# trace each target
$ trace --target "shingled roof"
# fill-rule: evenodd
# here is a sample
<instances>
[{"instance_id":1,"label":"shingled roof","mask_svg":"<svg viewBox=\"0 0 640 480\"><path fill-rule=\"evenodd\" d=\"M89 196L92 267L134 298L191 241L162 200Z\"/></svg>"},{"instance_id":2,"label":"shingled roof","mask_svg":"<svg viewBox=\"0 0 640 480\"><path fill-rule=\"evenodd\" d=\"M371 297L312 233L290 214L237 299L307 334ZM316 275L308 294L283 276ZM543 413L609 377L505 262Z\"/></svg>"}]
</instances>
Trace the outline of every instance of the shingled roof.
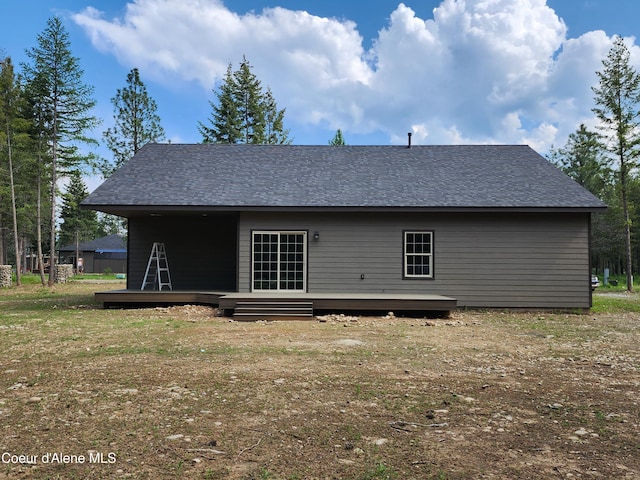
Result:
<instances>
[{"instance_id":1,"label":"shingled roof","mask_svg":"<svg viewBox=\"0 0 640 480\"><path fill-rule=\"evenodd\" d=\"M212 145L208 144L148 144L83 201L85 207L126 216L138 212L167 211L235 211L269 209L347 209L351 210L398 209L434 211L515 209L524 210L594 210L604 208L604 203L576 183L528 146L519 145L388 146Z\"/></svg>"}]
</instances>

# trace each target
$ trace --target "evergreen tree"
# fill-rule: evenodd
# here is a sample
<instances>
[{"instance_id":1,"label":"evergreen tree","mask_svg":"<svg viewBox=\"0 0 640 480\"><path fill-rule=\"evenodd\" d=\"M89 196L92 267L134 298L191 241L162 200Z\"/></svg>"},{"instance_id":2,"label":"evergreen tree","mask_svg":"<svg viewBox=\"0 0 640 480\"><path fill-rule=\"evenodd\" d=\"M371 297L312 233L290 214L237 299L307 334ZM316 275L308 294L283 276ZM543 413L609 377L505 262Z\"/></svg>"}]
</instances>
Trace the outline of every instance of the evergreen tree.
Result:
<instances>
[{"instance_id":1,"label":"evergreen tree","mask_svg":"<svg viewBox=\"0 0 640 480\"><path fill-rule=\"evenodd\" d=\"M234 80L231 63L229 64L227 70L224 80L220 87L219 91L215 93L217 98L217 103L208 101L213 110L212 115L209 121L211 125L210 128L199 121L199 130L203 137L203 143L238 143L241 135L240 126L240 117L239 112L236 106L234 95Z\"/></svg>"},{"instance_id":2,"label":"evergreen tree","mask_svg":"<svg viewBox=\"0 0 640 480\"><path fill-rule=\"evenodd\" d=\"M593 111L601 122L607 143L607 149L617 162L619 184L625 228L625 247L627 286L628 291L633 291L632 274L632 258L631 225L629 198L629 184L632 172L637 166L638 148L640 141L640 124L638 120L638 106L640 102L640 76L630 64L630 54L622 38L616 37L607 57L603 62L603 69L597 73L600 85L593 87L595 106Z\"/></svg>"},{"instance_id":3,"label":"evergreen tree","mask_svg":"<svg viewBox=\"0 0 640 480\"><path fill-rule=\"evenodd\" d=\"M203 143L283 144L290 143L288 139L288 131L283 128L284 109L278 110L275 100L269 89L264 93L259 79L252 73L250 64L244 56L238 70L234 72L230 63L219 91L215 92L217 102L209 102L212 108L212 113L207 125L199 122L199 131L203 137Z\"/></svg>"},{"instance_id":4,"label":"evergreen tree","mask_svg":"<svg viewBox=\"0 0 640 480\"><path fill-rule=\"evenodd\" d=\"M146 87L140 78L138 69L134 68L129 73L126 80L127 84L125 88L117 90L116 94L111 100L114 107L114 126L106 130L103 135L107 145L113 154L115 162L114 170L130 159L144 145L151 142L158 142L164 139L165 133L158 115L156 102L149 96ZM106 173L111 175L112 171Z\"/></svg>"},{"instance_id":5,"label":"evergreen tree","mask_svg":"<svg viewBox=\"0 0 640 480\"><path fill-rule=\"evenodd\" d=\"M599 134L588 130L585 125L581 124L576 132L570 134L566 144L563 148L552 150L551 155L551 161L556 164L569 176L586 189L603 200L610 194L612 187L612 172L609 165L611 160L605 155L606 151Z\"/></svg>"},{"instance_id":6,"label":"evergreen tree","mask_svg":"<svg viewBox=\"0 0 640 480\"><path fill-rule=\"evenodd\" d=\"M92 240L98 236L100 231L97 216L97 212L90 210L80 208L80 203L87 197L89 193L79 171L74 171L69 177L69 183L64 194L62 195L61 218L63 222L60 227L59 244L62 246Z\"/></svg>"},{"instance_id":7,"label":"evergreen tree","mask_svg":"<svg viewBox=\"0 0 640 480\"><path fill-rule=\"evenodd\" d=\"M265 125L266 121L265 117L264 98L262 91L261 83L252 72L249 63L244 56L238 70L234 72L235 96L237 106L241 122L241 127L242 143L249 144L265 144Z\"/></svg>"},{"instance_id":8,"label":"evergreen tree","mask_svg":"<svg viewBox=\"0 0 640 480\"><path fill-rule=\"evenodd\" d=\"M11 59L8 57L0 62L0 164L3 168L1 184L6 178L6 183L0 186L0 198L4 197L0 205L6 206L9 211L5 211L0 214L12 219L12 236L18 285L21 281L20 276L24 269L21 259L24 253L26 239L32 237L33 219L33 208L35 204L32 152L33 145L30 138L31 122L26 100L26 92L23 84L14 73L14 69Z\"/></svg>"},{"instance_id":9,"label":"evergreen tree","mask_svg":"<svg viewBox=\"0 0 640 480\"><path fill-rule=\"evenodd\" d=\"M127 219L98 211L97 215L99 230L96 236L99 237L115 234L125 238L127 234Z\"/></svg>"},{"instance_id":10,"label":"evergreen tree","mask_svg":"<svg viewBox=\"0 0 640 480\"><path fill-rule=\"evenodd\" d=\"M329 141L329 145L338 146L342 146L346 145L341 129L338 129L335 135L332 140Z\"/></svg>"},{"instance_id":11,"label":"evergreen tree","mask_svg":"<svg viewBox=\"0 0 640 480\"><path fill-rule=\"evenodd\" d=\"M3 162L0 162L0 264L7 264L6 251L5 247L6 237L4 234L5 230L4 223L6 222L5 218L7 214L5 207L8 203L8 194L6 191L6 186L3 180L7 175L3 169L4 165ZM0 48L0 59L6 58L5 51Z\"/></svg>"},{"instance_id":12,"label":"evergreen tree","mask_svg":"<svg viewBox=\"0 0 640 480\"><path fill-rule=\"evenodd\" d=\"M29 171L32 177L24 184L34 186L30 189L32 202L24 204L33 206L34 213L35 239L35 246L37 254L37 265L31 266L39 271L42 285L46 284L44 268L43 230L50 229L51 220L45 213L51 210L49 203L50 198L46 193L46 186L51 184L50 175L51 171L50 164L50 158L51 154L48 146L49 130L51 123L50 115L45 108L46 102L44 79L35 77L25 83L25 110L24 117L30 119L30 127L29 132L31 143L27 157L30 161Z\"/></svg>"},{"instance_id":13,"label":"evergreen tree","mask_svg":"<svg viewBox=\"0 0 640 480\"><path fill-rule=\"evenodd\" d=\"M81 155L78 144L98 144L95 140L88 137L85 133L98 125L98 120L89 113L94 108L93 88L82 81L83 71L80 67L78 59L72 55L68 34L59 17L53 17L48 20L46 29L37 38L37 46L26 52L32 63L23 65L23 69L29 80L36 87L32 90L37 97L37 102L44 111L46 124L41 134L45 137L50 155L50 190L51 212L50 258L52 268L55 258L57 181L60 177L84 164L92 164L95 157L91 155ZM49 285L53 284L54 269L50 268Z\"/></svg>"},{"instance_id":14,"label":"evergreen tree","mask_svg":"<svg viewBox=\"0 0 640 480\"><path fill-rule=\"evenodd\" d=\"M10 57L6 57L0 64L0 150L2 157L6 157L8 170L9 184L9 195L11 202L11 212L15 253L16 271L16 282L18 286L21 285L21 258L19 245L15 179L14 170L14 148L16 132L16 120L18 113L18 104L20 96L20 89L16 81L13 66Z\"/></svg>"},{"instance_id":15,"label":"evergreen tree","mask_svg":"<svg viewBox=\"0 0 640 480\"><path fill-rule=\"evenodd\" d=\"M264 97L265 123L265 142L263 143L274 145L290 144L291 140L288 138L289 130L284 128L284 117L285 109L278 110L277 104L270 88L268 87Z\"/></svg>"}]
</instances>

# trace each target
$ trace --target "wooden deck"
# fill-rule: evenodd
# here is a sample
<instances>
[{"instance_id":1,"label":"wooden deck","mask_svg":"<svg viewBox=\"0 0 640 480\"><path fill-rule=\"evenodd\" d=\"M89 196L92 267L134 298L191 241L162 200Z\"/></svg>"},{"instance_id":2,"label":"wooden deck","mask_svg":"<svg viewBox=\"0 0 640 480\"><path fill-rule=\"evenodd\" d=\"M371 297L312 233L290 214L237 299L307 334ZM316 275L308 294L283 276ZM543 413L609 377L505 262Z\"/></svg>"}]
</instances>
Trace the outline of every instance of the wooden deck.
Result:
<instances>
[{"instance_id":1,"label":"wooden deck","mask_svg":"<svg viewBox=\"0 0 640 480\"><path fill-rule=\"evenodd\" d=\"M120 307L129 308L152 306L156 306L188 304L198 304L215 306L219 306L219 298L230 292L223 292L166 290L162 291L146 290L123 289L121 290L115 290L99 292L95 292L95 299L103 304L104 308Z\"/></svg>"},{"instance_id":2,"label":"wooden deck","mask_svg":"<svg viewBox=\"0 0 640 480\"><path fill-rule=\"evenodd\" d=\"M232 315L238 303L245 306L249 303L267 303L307 302L312 304L313 312L377 312L386 313L390 311L397 312L448 312L456 309L457 303L455 298L438 295L422 294L382 294L348 293L252 293L193 291L151 291L129 290L114 290L94 293L96 300L102 303L104 308L121 307L139 307L165 305L194 304L211 305L224 310L226 315Z\"/></svg>"}]
</instances>

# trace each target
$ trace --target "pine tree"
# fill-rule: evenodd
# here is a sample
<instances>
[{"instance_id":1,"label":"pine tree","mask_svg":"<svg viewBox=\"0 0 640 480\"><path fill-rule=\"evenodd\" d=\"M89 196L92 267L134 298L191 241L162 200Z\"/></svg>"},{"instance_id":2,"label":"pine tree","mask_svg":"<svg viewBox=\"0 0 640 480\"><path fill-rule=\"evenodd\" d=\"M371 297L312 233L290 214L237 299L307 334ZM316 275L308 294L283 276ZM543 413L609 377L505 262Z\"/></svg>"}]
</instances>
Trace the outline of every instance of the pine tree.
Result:
<instances>
[{"instance_id":1,"label":"pine tree","mask_svg":"<svg viewBox=\"0 0 640 480\"><path fill-rule=\"evenodd\" d=\"M6 186L1 179L6 178L7 174L3 170L3 163L0 161L0 264L7 264L6 254L4 244L5 246L5 236L3 233L5 230L4 223L6 214L4 206L8 203L6 199L7 195ZM6 58L5 51L0 48L0 59ZM1 126L0 122L0 131L2 131ZM3 114L0 110L0 116Z\"/></svg>"},{"instance_id":2,"label":"pine tree","mask_svg":"<svg viewBox=\"0 0 640 480\"><path fill-rule=\"evenodd\" d=\"M332 140L329 141L329 145L338 146L342 146L346 145L341 129L338 129L335 135Z\"/></svg>"},{"instance_id":3,"label":"pine tree","mask_svg":"<svg viewBox=\"0 0 640 480\"><path fill-rule=\"evenodd\" d=\"M79 171L74 171L69 177L69 183L64 194L62 194L61 219L63 222L60 229L59 241L60 245L67 245L79 242L88 241L93 239L99 234L99 226L97 218L97 213L94 211L80 208L80 204L88 195L88 191Z\"/></svg>"},{"instance_id":4,"label":"pine tree","mask_svg":"<svg viewBox=\"0 0 640 480\"><path fill-rule=\"evenodd\" d=\"M50 255L51 267L48 281L51 286L53 282L56 236L56 189L58 178L84 164L91 164L95 158L93 155L81 155L78 144L98 144L95 140L88 137L85 133L98 125L98 120L89 113L97 102L92 98L93 88L82 81L83 71L79 65L79 60L71 54L69 36L59 17L53 17L48 20L46 29L37 38L37 46L26 52L32 63L23 65L23 69L28 79L36 86L33 90L39 104L45 113L45 123L42 134L46 140L50 153L50 188L51 216Z\"/></svg>"},{"instance_id":5,"label":"pine tree","mask_svg":"<svg viewBox=\"0 0 640 480\"><path fill-rule=\"evenodd\" d=\"M235 95L235 86L231 63L229 64L227 70L224 81L222 83L218 92L216 91L217 103L209 102L213 112L209 122L212 126L207 126L199 121L199 130L203 137L203 143L227 143L232 144L239 143L241 136L241 123L239 111L236 104Z\"/></svg>"},{"instance_id":6,"label":"pine tree","mask_svg":"<svg viewBox=\"0 0 640 480\"><path fill-rule=\"evenodd\" d=\"M632 272L632 259L631 226L629 199L629 183L632 172L637 166L638 150L640 143L640 123L638 119L638 106L640 102L640 76L630 64L630 53L621 37L616 37L607 57L603 62L603 70L596 73L599 79L599 85L592 88L595 95L594 99L596 106L593 111L600 121L607 140L607 149L617 162L620 190L625 227L626 245L626 265L627 287L628 291L633 291Z\"/></svg>"},{"instance_id":7,"label":"pine tree","mask_svg":"<svg viewBox=\"0 0 640 480\"><path fill-rule=\"evenodd\" d=\"M13 227L13 234L15 251L16 271L16 285L21 286L21 258L19 245L15 179L14 170L14 147L16 132L16 118L18 114L18 104L21 93L15 77L13 66L10 57L6 57L0 64L0 124L2 128L0 130L0 151L6 156L8 169L9 183L9 194L11 201L11 212Z\"/></svg>"},{"instance_id":8,"label":"pine tree","mask_svg":"<svg viewBox=\"0 0 640 480\"><path fill-rule=\"evenodd\" d=\"M551 151L551 161L556 164L569 176L582 186L598 197L604 200L611 191L612 187L612 173L609 165L611 160L605 155L606 151L599 134L590 130L582 123L576 132L570 134L565 146Z\"/></svg>"},{"instance_id":9,"label":"pine tree","mask_svg":"<svg viewBox=\"0 0 640 480\"><path fill-rule=\"evenodd\" d=\"M165 135L160 118L157 113L157 104L148 94L146 87L140 78L138 69L134 68L129 73L126 80L127 84L125 88L117 90L116 94L111 100L114 107L114 126L106 130L103 135L108 148L112 151L114 158L115 170L131 158L144 145L151 142L158 142L164 139ZM105 172L109 174L113 172Z\"/></svg>"},{"instance_id":10,"label":"pine tree","mask_svg":"<svg viewBox=\"0 0 640 480\"><path fill-rule=\"evenodd\" d=\"M289 143L288 131L283 128L284 109L279 111L270 89L264 94L260 81L251 70L251 65L244 56L238 70L234 71L229 63L225 77L219 89L215 94L217 102L209 102L212 108L212 113L207 125L199 122L199 131L203 137L203 143L224 143L265 144L270 143L284 144Z\"/></svg>"},{"instance_id":11,"label":"pine tree","mask_svg":"<svg viewBox=\"0 0 640 480\"><path fill-rule=\"evenodd\" d=\"M242 143L249 144L265 144L265 115L264 104L261 83L252 72L249 63L244 56L238 70L234 74L236 103L239 113L241 124Z\"/></svg>"},{"instance_id":12,"label":"pine tree","mask_svg":"<svg viewBox=\"0 0 640 480\"><path fill-rule=\"evenodd\" d=\"M290 144L291 140L288 138L289 130L284 128L284 119L285 109L278 110L277 104L270 88L268 87L264 97L265 125L265 144L277 145Z\"/></svg>"},{"instance_id":13,"label":"pine tree","mask_svg":"<svg viewBox=\"0 0 640 480\"><path fill-rule=\"evenodd\" d=\"M48 146L49 130L51 123L50 115L45 108L46 102L46 91L43 79L34 76L25 85L25 110L24 117L30 119L30 127L29 134L31 138L31 148L29 149L31 164L28 170L32 176L29 183L33 185L32 196L34 201L35 221L35 240L37 256L37 265L31 266L39 271L42 286L46 284L44 268L43 236L42 232L50 223L50 219L42 213L50 210L48 197L45 193L46 185L51 184L49 176L51 172L50 163L50 150Z\"/></svg>"}]
</instances>

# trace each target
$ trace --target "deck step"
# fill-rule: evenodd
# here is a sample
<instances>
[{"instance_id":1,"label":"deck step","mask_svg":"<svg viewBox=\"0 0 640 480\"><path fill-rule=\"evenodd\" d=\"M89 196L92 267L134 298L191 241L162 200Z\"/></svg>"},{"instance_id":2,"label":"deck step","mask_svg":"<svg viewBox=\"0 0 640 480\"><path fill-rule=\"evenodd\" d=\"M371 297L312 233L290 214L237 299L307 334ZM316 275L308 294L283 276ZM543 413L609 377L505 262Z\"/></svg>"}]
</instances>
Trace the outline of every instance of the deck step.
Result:
<instances>
[{"instance_id":1,"label":"deck step","mask_svg":"<svg viewBox=\"0 0 640 480\"><path fill-rule=\"evenodd\" d=\"M240 301L236 303L233 315L233 319L239 321L274 320L307 320L313 317L313 302L291 301L272 301L256 300L254 301Z\"/></svg>"}]
</instances>

